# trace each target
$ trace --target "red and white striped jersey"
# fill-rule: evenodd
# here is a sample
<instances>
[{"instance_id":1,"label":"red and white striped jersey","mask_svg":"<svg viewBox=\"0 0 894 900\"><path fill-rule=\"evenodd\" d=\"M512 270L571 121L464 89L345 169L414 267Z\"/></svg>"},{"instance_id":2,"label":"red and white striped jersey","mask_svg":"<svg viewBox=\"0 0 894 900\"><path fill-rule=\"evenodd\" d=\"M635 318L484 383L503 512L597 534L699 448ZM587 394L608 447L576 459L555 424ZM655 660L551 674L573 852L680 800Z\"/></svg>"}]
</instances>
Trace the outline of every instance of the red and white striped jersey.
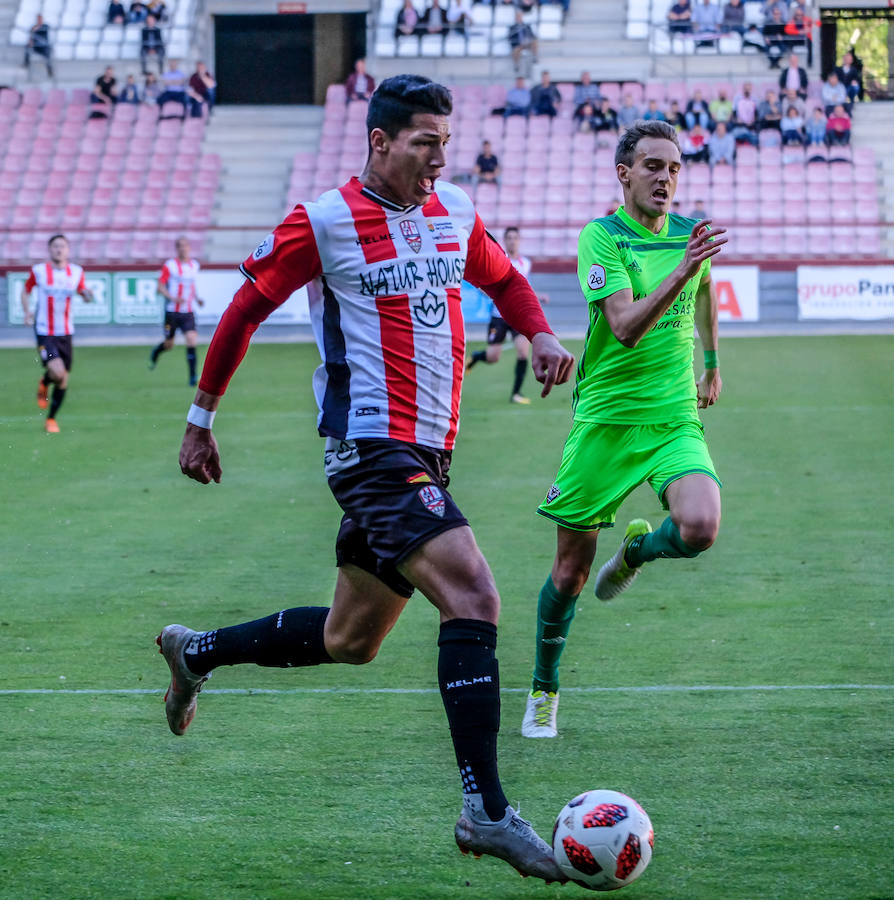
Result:
<instances>
[{"instance_id":1,"label":"red and white striped jersey","mask_svg":"<svg viewBox=\"0 0 894 900\"><path fill-rule=\"evenodd\" d=\"M64 269L55 269L50 261L33 266L24 287L24 293L31 293L36 289L36 304L34 310L36 334L51 336L71 335L75 332L71 306L73 294L86 291L84 271L81 266L69 263Z\"/></svg>"},{"instance_id":2,"label":"red and white striped jersey","mask_svg":"<svg viewBox=\"0 0 894 900\"><path fill-rule=\"evenodd\" d=\"M172 258L164 262L159 279L159 284L165 286L170 294L176 299L174 301L166 300L166 312L186 313L194 312L193 303L197 296L196 287L196 279L200 269L198 261L194 259L185 262Z\"/></svg>"},{"instance_id":3,"label":"red and white striped jersey","mask_svg":"<svg viewBox=\"0 0 894 900\"><path fill-rule=\"evenodd\" d=\"M366 188L354 177L342 188L324 193L316 202L298 205L241 266L242 273L273 303L283 303L298 287L307 284L311 322L323 362L314 374L313 385L319 409L318 428L322 435L340 438L391 438L432 447L452 449L457 434L465 349L460 287L464 278L476 286L494 285L511 271L507 255L487 233L468 196L454 185L442 183L424 206L399 207Z\"/></svg>"},{"instance_id":4,"label":"red and white striped jersey","mask_svg":"<svg viewBox=\"0 0 894 900\"><path fill-rule=\"evenodd\" d=\"M532 266L531 260L526 256L522 255L515 258L509 257L510 262L517 271L527 279L530 275Z\"/></svg>"}]
</instances>

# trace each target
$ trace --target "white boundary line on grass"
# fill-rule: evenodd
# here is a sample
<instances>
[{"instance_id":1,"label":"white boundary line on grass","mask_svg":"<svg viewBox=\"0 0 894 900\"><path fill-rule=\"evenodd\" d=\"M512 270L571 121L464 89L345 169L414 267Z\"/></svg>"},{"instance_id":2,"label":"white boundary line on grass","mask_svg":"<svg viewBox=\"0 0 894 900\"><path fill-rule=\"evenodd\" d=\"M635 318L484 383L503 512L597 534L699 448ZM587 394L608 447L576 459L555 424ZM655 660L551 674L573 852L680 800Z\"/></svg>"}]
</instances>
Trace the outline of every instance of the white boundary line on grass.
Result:
<instances>
[{"instance_id":1,"label":"white boundary line on grass","mask_svg":"<svg viewBox=\"0 0 894 900\"><path fill-rule=\"evenodd\" d=\"M797 685L656 685L601 687L594 686L563 688L562 693L677 693L700 692L753 692L862 690L894 690L894 684L841 684ZM203 694L232 695L301 695L332 694L336 695L403 694L439 694L438 688L343 688L292 688L282 689L260 688L225 688L204 690ZM24 688L20 689L0 689L0 695L156 695L162 693L162 689L128 689ZM526 693L528 688L502 688L500 693Z\"/></svg>"}]
</instances>

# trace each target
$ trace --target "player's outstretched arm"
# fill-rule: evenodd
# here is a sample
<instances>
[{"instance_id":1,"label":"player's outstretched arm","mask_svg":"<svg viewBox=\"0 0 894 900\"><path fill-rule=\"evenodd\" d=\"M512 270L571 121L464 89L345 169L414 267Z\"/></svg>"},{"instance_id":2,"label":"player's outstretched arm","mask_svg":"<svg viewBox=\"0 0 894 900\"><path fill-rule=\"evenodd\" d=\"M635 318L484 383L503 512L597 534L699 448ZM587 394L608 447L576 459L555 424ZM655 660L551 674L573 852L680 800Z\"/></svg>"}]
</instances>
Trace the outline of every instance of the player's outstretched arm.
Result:
<instances>
[{"instance_id":1,"label":"player's outstretched arm","mask_svg":"<svg viewBox=\"0 0 894 900\"><path fill-rule=\"evenodd\" d=\"M693 228L687 243L683 259L665 280L652 293L634 303L632 290L626 288L606 297L600 302L600 306L615 337L626 347L633 348L666 312L689 280L695 276L704 262L719 253L728 240L725 228L709 229L710 218L697 223Z\"/></svg>"},{"instance_id":2,"label":"player's outstretched arm","mask_svg":"<svg viewBox=\"0 0 894 900\"><path fill-rule=\"evenodd\" d=\"M554 385L566 383L569 379L573 370L575 361L574 356L565 349L552 332L539 332L532 337L532 366L536 380L544 385L540 397L546 397Z\"/></svg>"},{"instance_id":3,"label":"player's outstretched arm","mask_svg":"<svg viewBox=\"0 0 894 900\"><path fill-rule=\"evenodd\" d=\"M699 408L706 408L716 403L722 388L722 383L717 356L718 340L718 326L716 290L710 276L701 282L696 297L695 321L704 352L705 366L703 374L696 382Z\"/></svg>"},{"instance_id":4,"label":"player's outstretched arm","mask_svg":"<svg viewBox=\"0 0 894 900\"><path fill-rule=\"evenodd\" d=\"M187 476L204 484L209 484L212 480L219 484L222 474L218 445L211 431L211 425L221 397L198 389L187 419L187 426L181 446L179 458L181 470Z\"/></svg>"}]
</instances>

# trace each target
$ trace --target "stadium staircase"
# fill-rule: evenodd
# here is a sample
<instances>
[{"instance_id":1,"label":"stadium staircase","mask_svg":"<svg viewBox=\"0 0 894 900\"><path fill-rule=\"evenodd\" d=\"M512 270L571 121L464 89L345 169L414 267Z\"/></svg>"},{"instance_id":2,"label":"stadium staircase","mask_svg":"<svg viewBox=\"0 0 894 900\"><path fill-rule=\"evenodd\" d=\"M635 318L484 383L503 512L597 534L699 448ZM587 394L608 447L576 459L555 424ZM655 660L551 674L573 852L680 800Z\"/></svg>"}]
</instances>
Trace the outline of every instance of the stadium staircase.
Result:
<instances>
[{"instance_id":1,"label":"stadium staircase","mask_svg":"<svg viewBox=\"0 0 894 900\"><path fill-rule=\"evenodd\" d=\"M206 255L207 262L240 262L283 217L287 190L295 154L305 152L317 155L324 109L311 106L222 106L215 109L207 127L204 149L219 155L222 163L217 205L212 217L212 225L222 229L210 232Z\"/></svg>"},{"instance_id":2,"label":"stadium staircase","mask_svg":"<svg viewBox=\"0 0 894 900\"><path fill-rule=\"evenodd\" d=\"M855 147L863 147L886 148L894 145L894 102L873 102L860 105L853 121L852 138ZM894 157L887 153L877 153L879 171L878 194L879 216L883 222L894 222ZM894 258L894 227L883 229L882 249L885 256Z\"/></svg>"}]
</instances>

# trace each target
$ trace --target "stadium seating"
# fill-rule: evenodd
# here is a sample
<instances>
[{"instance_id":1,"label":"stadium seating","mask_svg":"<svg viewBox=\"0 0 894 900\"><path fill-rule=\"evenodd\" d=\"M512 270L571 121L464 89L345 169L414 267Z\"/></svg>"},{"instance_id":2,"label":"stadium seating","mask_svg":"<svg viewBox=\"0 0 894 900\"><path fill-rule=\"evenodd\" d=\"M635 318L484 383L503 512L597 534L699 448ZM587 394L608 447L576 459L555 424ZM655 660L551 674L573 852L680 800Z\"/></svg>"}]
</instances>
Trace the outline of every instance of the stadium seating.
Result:
<instances>
[{"instance_id":1,"label":"stadium seating","mask_svg":"<svg viewBox=\"0 0 894 900\"><path fill-rule=\"evenodd\" d=\"M24 47L37 15L41 13L50 27L54 60L96 60L105 62L139 60L141 24L107 25L108 0L19 0L13 27L9 36L11 45ZM172 0L166 2L168 18L161 26L169 60L187 56L190 44L190 36L194 15L195 0Z\"/></svg>"},{"instance_id":2,"label":"stadium seating","mask_svg":"<svg viewBox=\"0 0 894 900\"><path fill-rule=\"evenodd\" d=\"M573 85L559 84L564 101L559 117L504 117L490 114L505 98L505 86L472 84L454 87L453 131L444 178L457 181L475 201L482 218L495 232L511 224L524 226L526 251L534 257L573 257L582 225L623 201L615 172L613 146L600 146L593 135L573 133ZM744 257L871 256L880 253L879 215L875 153L872 149L843 147L811 149L808 156L803 147L752 147L746 144L738 146L736 167L695 164L687 166L678 186L679 211L687 216L696 200L702 200L711 214L731 228L731 254ZM322 135L323 154L296 154L287 197L287 208L337 186L362 169L366 153L363 103L348 104L346 117L343 86L335 84L328 89ZM727 82L680 83L655 81L641 84L602 84L600 90L613 98L628 93L647 99L684 101L698 87L709 100L722 87L731 97L737 86ZM482 183L476 186L461 177L470 174L483 139L490 140L501 165L500 185ZM771 82L753 85L756 90L767 90ZM847 230L847 240L838 240L834 235Z\"/></svg>"},{"instance_id":3,"label":"stadium seating","mask_svg":"<svg viewBox=\"0 0 894 900\"><path fill-rule=\"evenodd\" d=\"M73 257L87 263L152 261L169 252L175 236L184 232L191 238L195 252L201 253L215 200L220 170L219 156L201 152L206 122L200 118L158 121L157 108L119 104L111 120L88 119L87 92L48 91L28 90L21 96L10 90L0 90L0 260L11 265L44 254L48 236L64 230L71 240Z\"/></svg>"}]
</instances>

